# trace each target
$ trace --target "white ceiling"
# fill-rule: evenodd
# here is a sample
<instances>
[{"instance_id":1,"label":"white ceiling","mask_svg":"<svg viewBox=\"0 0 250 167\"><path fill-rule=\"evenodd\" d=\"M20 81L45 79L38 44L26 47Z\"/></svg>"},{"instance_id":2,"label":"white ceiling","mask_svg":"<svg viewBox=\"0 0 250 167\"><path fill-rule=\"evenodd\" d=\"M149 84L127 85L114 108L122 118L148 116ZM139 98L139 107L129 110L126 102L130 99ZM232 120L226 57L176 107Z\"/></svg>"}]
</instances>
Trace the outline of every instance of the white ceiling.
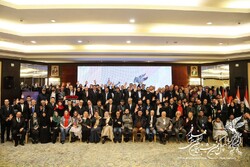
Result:
<instances>
[{"instance_id":1,"label":"white ceiling","mask_svg":"<svg viewBox=\"0 0 250 167\"><path fill-rule=\"evenodd\" d=\"M163 62L186 63L197 63L220 62L237 59L250 59L250 0L238 0L237 3L232 0L190 0L189 4L182 0L171 1L167 0L163 1L159 0L151 1L142 0L121 2L111 0L103 1L98 0L86 1L73 0L69 1L27 0L0 0L0 53L1 57L14 58L44 62L79 62L94 61L103 62L107 61L130 62ZM133 18L135 23L128 22ZM50 21L55 19L55 24ZM83 42L78 43L79 39ZM206 24L209 22L213 24Z\"/></svg>"}]
</instances>

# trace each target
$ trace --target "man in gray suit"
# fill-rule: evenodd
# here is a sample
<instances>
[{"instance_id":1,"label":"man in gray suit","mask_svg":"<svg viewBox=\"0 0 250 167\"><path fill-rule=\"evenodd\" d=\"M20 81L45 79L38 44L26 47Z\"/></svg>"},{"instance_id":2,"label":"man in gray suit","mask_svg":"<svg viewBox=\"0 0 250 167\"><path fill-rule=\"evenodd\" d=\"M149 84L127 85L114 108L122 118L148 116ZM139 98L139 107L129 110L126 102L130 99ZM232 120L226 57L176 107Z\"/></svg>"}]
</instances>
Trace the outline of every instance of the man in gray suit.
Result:
<instances>
[{"instance_id":1,"label":"man in gray suit","mask_svg":"<svg viewBox=\"0 0 250 167\"><path fill-rule=\"evenodd\" d=\"M158 118L156 123L156 127L159 134L160 142L160 143L165 145L166 143L166 136L170 136L172 133L172 123L170 118L168 117L166 117L166 113L164 110L161 114L161 117Z\"/></svg>"}]
</instances>

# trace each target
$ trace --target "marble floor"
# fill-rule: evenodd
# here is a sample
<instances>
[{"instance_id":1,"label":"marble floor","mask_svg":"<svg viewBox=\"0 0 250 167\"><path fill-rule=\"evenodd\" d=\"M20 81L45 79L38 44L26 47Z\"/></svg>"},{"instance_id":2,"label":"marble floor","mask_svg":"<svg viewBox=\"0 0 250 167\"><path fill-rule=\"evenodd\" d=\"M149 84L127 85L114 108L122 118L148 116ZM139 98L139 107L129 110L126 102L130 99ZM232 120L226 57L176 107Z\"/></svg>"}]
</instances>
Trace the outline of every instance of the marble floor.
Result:
<instances>
[{"instance_id":1,"label":"marble floor","mask_svg":"<svg viewBox=\"0 0 250 167\"><path fill-rule=\"evenodd\" d=\"M215 159L209 159L206 157L206 153L200 156L191 156L187 149L179 149L188 145L188 143L182 143L178 144L174 142L167 143L165 146L157 142L134 143L130 142L126 143L114 143L108 142L104 144L99 143L97 144L91 144L77 142L73 143L66 143L63 145L59 143L54 144L50 143L46 144L33 144L29 143L24 146L20 146L14 147L14 144L10 142L5 142L4 144L0 144L0 167L15 167L13 166L27 167L31 166L38 167L42 166L51 167L49 166L71 167L75 166L80 167L120 167L118 166L127 167L166 167L170 166L187 167L191 166L194 167L212 167L221 166L219 167L231 166L250 167L250 147L241 147L240 150L243 155L236 157L231 157L226 153L221 154Z\"/></svg>"}]
</instances>

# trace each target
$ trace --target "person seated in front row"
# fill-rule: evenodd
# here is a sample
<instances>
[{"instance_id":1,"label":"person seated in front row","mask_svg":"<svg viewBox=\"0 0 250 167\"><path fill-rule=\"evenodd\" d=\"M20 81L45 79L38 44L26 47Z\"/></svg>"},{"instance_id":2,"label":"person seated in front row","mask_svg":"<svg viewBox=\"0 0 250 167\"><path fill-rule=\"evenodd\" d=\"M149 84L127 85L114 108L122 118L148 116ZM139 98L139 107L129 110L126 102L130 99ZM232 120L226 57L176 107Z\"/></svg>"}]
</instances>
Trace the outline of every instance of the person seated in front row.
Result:
<instances>
[{"instance_id":1,"label":"person seated in front row","mask_svg":"<svg viewBox=\"0 0 250 167\"><path fill-rule=\"evenodd\" d=\"M113 129L112 124L113 126L113 121L108 111L107 110L104 114L104 117L102 119L102 130L101 134L102 140L102 144L104 144L107 139L111 140L112 142L114 137L113 133Z\"/></svg>"},{"instance_id":2,"label":"person seated in front row","mask_svg":"<svg viewBox=\"0 0 250 167\"><path fill-rule=\"evenodd\" d=\"M47 115L46 111L44 111L43 110L42 115L40 119L40 123L39 128L40 126L40 142L42 143L46 143L50 142L50 121L48 116Z\"/></svg>"},{"instance_id":3,"label":"person seated in front row","mask_svg":"<svg viewBox=\"0 0 250 167\"><path fill-rule=\"evenodd\" d=\"M173 126L170 118L168 117L166 117L166 113L167 112L163 111L162 110L161 117L157 118L156 127L159 134L160 142L160 143L165 145L166 143L167 136L169 137L172 133L172 126Z\"/></svg>"},{"instance_id":4,"label":"person seated in front row","mask_svg":"<svg viewBox=\"0 0 250 167\"><path fill-rule=\"evenodd\" d=\"M113 125L114 131L114 140L115 144L117 142L121 143L122 138L121 140L122 135L121 131L122 123L122 119L121 115L122 111L117 111L116 114L116 118L115 116Z\"/></svg>"},{"instance_id":5,"label":"person seated in front row","mask_svg":"<svg viewBox=\"0 0 250 167\"><path fill-rule=\"evenodd\" d=\"M101 127L102 123L102 118L100 117L98 112L96 111L94 114L93 118L91 120L91 124L92 126L90 136L90 142L93 143L98 143L100 140Z\"/></svg>"},{"instance_id":6,"label":"person seated in front row","mask_svg":"<svg viewBox=\"0 0 250 167\"><path fill-rule=\"evenodd\" d=\"M82 120L80 114L79 115L77 111L74 111L72 119L72 126L70 130L71 136L71 142L75 142L77 138L81 139L82 137L82 128L81 124Z\"/></svg>"},{"instance_id":7,"label":"person seated in front row","mask_svg":"<svg viewBox=\"0 0 250 167\"><path fill-rule=\"evenodd\" d=\"M29 122L30 128L29 126L30 130L30 134L32 138L32 142L33 144L37 144L38 143L39 135L39 131L40 127L39 126L40 122L36 112L34 112L30 120L30 124Z\"/></svg>"},{"instance_id":8,"label":"person seated in front row","mask_svg":"<svg viewBox=\"0 0 250 167\"><path fill-rule=\"evenodd\" d=\"M187 132L188 136L187 135L189 142L191 139L193 140L194 138L191 138L191 134L194 135L198 135L198 131L197 122L192 111L189 111L185 122L184 125L185 128Z\"/></svg>"},{"instance_id":9,"label":"person seated in front row","mask_svg":"<svg viewBox=\"0 0 250 167\"><path fill-rule=\"evenodd\" d=\"M208 125L208 118L204 115L204 111L200 110L198 114L197 125L199 133L204 133L206 134L203 134L203 141L207 143L208 143L208 137L211 136L212 132L209 128ZM206 133L205 132L206 130Z\"/></svg>"},{"instance_id":10,"label":"person seated in front row","mask_svg":"<svg viewBox=\"0 0 250 167\"><path fill-rule=\"evenodd\" d=\"M12 135L15 142L15 147L18 146L18 140L22 146L24 145L24 141L26 133L25 128L25 122L24 118L21 118L21 113L19 110L16 114L16 116L14 119L12 115L10 115L11 124L12 128ZM20 137L17 135L21 135Z\"/></svg>"},{"instance_id":11,"label":"person seated in front row","mask_svg":"<svg viewBox=\"0 0 250 167\"><path fill-rule=\"evenodd\" d=\"M242 122L243 120L244 124L239 130L242 134L243 140L243 147L247 146L246 145L250 146L250 139L249 141L250 133L250 115L247 111L243 116Z\"/></svg>"},{"instance_id":12,"label":"person seated in front row","mask_svg":"<svg viewBox=\"0 0 250 167\"><path fill-rule=\"evenodd\" d=\"M122 127L122 132L124 136L124 141L127 142L128 142L130 137L132 133L133 125L133 121L132 116L129 111L129 109L125 109L125 112L123 116L122 117L123 126Z\"/></svg>"},{"instance_id":13,"label":"person seated in front row","mask_svg":"<svg viewBox=\"0 0 250 167\"><path fill-rule=\"evenodd\" d=\"M151 143L153 139L156 134L155 126L157 119L157 117L156 119L154 112L155 114L154 110L151 110L149 115L147 119L146 131L147 137L148 135L148 139Z\"/></svg>"},{"instance_id":14,"label":"person seated in front row","mask_svg":"<svg viewBox=\"0 0 250 167\"><path fill-rule=\"evenodd\" d=\"M146 120L142 114L144 113L140 110L138 111L138 115L135 116L134 124L133 133L134 140L137 141L137 133L140 132L141 134L140 141L143 142L143 138L145 137L146 130L145 132L146 122Z\"/></svg>"},{"instance_id":15,"label":"person seated in front row","mask_svg":"<svg viewBox=\"0 0 250 167\"><path fill-rule=\"evenodd\" d=\"M225 128L226 127L233 126L233 124L234 114L230 114L229 118L226 122ZM228 132L228 136L231 141L232 135L232 131L230 130L226 131Z\"/></svg>"},{"instance_id":16,"label":"person seated in front row","mask_svg":"<svg viewBox=\"0 0 250 167\"><path fill-rule=\"evenodd\" d=\"M178 112L177 110L176 115L172 120L173 125L173 129L175 133L177 142L180 143L178 142L183 142L185 140L186 134L186 130L184 128L184 121L182 117L181 116L182 114L179 110ZM182 134L180 139L180 133Z\"/></svg>"},{"instance_id":17,"label":"person seated in front row","mask_svg":"<svg viewBox=\"0 0 250 167\"><path fill-rule=\"evenodd\" d=\"M66 110L64 111L64 115L65 116L61 117L60 125L61 137L61 143L64 144L65 142L66 135L68 134L72 124L72 120L70 114L69 116L69 112Z\"/></svg>"},{"instance_id":18,"label":"person seated in front row","mask_svg":"<svg viewBox=\"0 0 250 167\"><path fill-rule=\"evenodd\" d=\"M90 134L91 128L91 121L89 117L89 115L87 111L86 110L83 114L82 123L81 121L82 127L82 141L85 142L89 143Z\"/></svg>"},{"instance_id":19,"label":"person seated in front row","mask_svg":"<svg viewBox=\"0 0 250 167\"><path fill-rule=\"evenodd\" d=\"M53 117L51 119L51 123L52 139L52 143L55 143L59 134L60 128L60 122L61 118L56 110L55 112L54 110Z\"/></svg>"},{"instance_id":20,"label":"person seated in front row","mask_svg":"<svg viewBox=\"0 0 250 167\"><path fill-rule=\"evenodd\" d=\"M227 137L228 135L227 131L226 131L223 123L220 118L221 117L216 117L216 118L213 122L213 139L217 141L218 141L222 138L224 137ZM224 142L225 140L225 138L224 138Z\"/></svg>"}]
</instances>

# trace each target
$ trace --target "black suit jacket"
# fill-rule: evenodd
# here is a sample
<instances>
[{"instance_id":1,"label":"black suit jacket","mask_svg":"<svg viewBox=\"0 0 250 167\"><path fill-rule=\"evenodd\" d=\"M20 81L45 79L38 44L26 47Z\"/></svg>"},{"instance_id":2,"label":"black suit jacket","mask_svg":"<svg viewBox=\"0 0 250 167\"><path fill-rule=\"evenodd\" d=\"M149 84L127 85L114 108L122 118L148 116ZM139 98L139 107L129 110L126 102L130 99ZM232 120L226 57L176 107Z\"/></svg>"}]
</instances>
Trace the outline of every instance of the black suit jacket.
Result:
<instances>
[{"instance_id":1,"label":"black suit jacket","mask_svg":"<svg viewBox=\"0 0 250 167\"><path fill-rule=\"evenodd\" d=\"M147 122L146 127L149 128L150 128L150 126L151 116L149 116L151 115L147 116ZM155 127L155 126L157 119L154 115L153 117L153 122L152 123L154 129Z\"/></svg>"},{"instance_id":2,"label":"black suit jacket","mask_svg":"<svg viewBox=\"0 0 250 167\"><path fill-rule=\"evenodd\" d=\"M22 115L22 117L26 120L30 119L29 118L29 106L25 104L22 105L24 105L22 110L21 104L18 104L17 107L18 111L21 111Z\"/></svg>"},{"instance_id":3,"label":"black suit jacket","mask_svg":"<svg viewBox=\"0 0 250 167\"><path fill-rule=\"evenodd\" d=\"M102 94L102 104L104 105L108 99L112 98L112 93L108 92L107 95L107 99L106 97L106 93L104 91Z\"/></svg>"},{"instance_id":4,"label":"black suit jacket","mask_svg":"<svg viewBox=\"0 0 250 167\"><path fill-rule=\"evenodd\" d=\"M133 114L135 110L136 106L133 102L130 108L130 105L128 104L125 105L125 109L129 109L131 115L132 114Z\"/></svg>"},{"instance_id":5,"label":"black suit jacket","mask_svg":"<svg viewBox=\"0 0 250 167\"><path fill-rule=\"evenodd\" d=\"M1 108L0 113L1 122L2 124L5 123L6 118L8 118L11 113L14 117L14 110L12 106L9 106L9 110L7 110L7 108L4 104Z\"/></svg>"},{"instance_id":6,"label":"black suit jacket","mask_svg":"<svg viewBox=\"0 0 250 167\"><path fill-rule=\"evenodd\" d=\"M23 128L25 129L25 122L24 118L20 118L20 122L19 123L16 119L16 117L13 117L11 121L12 121L12 131L15 132L13 131L18 132L19 132L20 129Z\"/></svg>"},{"instance_id":7,"label":"black suit jacket","mask_svg":"<svg viewBox=\"0 0 250 167\"><path fill-rule=\"evenodd\" d=\"M34 107L30 107L29 110L29 120L33 114L33 113L33 109L34 111L35 112L38 114L38 117L40 113L40 109L38 105L36 105L35 104L34 109L32 108Z\"/></svg>"},{"instance_id":8,"label":"black suit jacket","mask_svg":"<svg viewBox=\"0 0 250 167\"><path fill-rule=\"evenodd\" d=\"M116 115L117 108L116 105L112 104L111 112L111 116L113 119ZM108 111L110 111L110 106L111 108L110 104L107 104L105 107L106 111L110 112Z\"/></svg>"}]
</instances>

